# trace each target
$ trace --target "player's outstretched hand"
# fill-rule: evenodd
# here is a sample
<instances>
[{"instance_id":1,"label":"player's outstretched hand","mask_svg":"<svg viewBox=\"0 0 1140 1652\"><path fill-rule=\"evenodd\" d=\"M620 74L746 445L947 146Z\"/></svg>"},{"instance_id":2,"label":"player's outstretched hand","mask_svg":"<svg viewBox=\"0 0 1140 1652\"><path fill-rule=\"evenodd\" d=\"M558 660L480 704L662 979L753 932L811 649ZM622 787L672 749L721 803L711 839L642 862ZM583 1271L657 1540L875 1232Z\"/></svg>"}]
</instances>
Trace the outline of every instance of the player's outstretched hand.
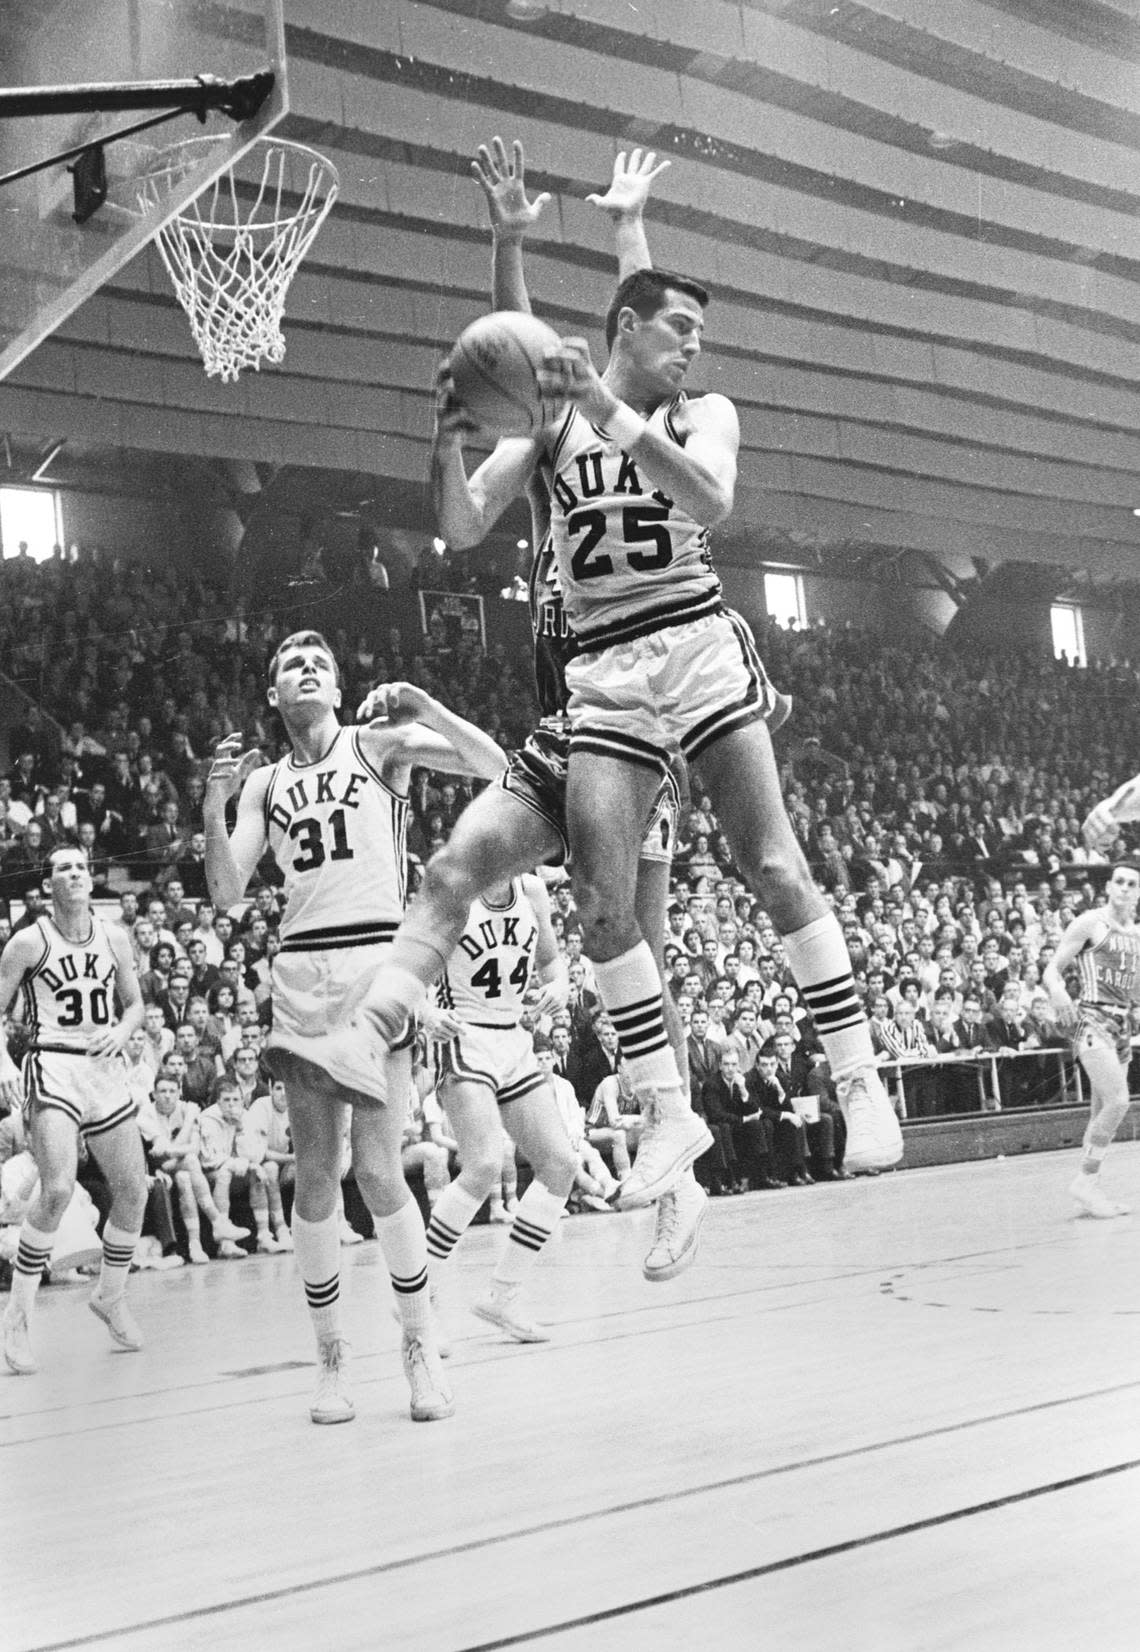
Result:
<instances>
[{"instance_id":1,"label":"player's outstretched hand","mask_svg":"<svg viewBox=\"0 0 1140 1652\"><path fill-rule=\"evenodd\" d=\"M615 218L638 216L642 211L654 180L672 164L668 158L658 162L656 152L636 148L627 156L625 151L619 152L615 160L612 180L605 194L594 193L587 196L586 200Z\"/></svg>"},{"instance_id":2,"label":"player's outstretched hand","mask_svg":"<svg viewBox=\"0 0 1140 1652\"><path fill-rule=\"evenodd\" d=\"M1084 842L1090 850L1103 853L1107 853L1120 836L1120 826L1110 810L1109 803L1105 801L1097 804L1090 812L1081 825L1081 834Z\"/></svg>"},{"instance_id":3,"label":"player's outstretched hand","mask_svg":"<svg viewBox=\"0 0 1140 1652\"><path fill-rule=\"evenodd\" d=\"M357 719L364 722L384 722L390 725L415 721L434 704L430 695L416 685L406 682L383 683L371 690L358 708Z\"/></svg>"},{"instance_id":4,"label":"player's outstretched hand","mask_svg":"<svg viewBox=\"0 0 1140 1652\"><path fill-rule=\"evenodd\" d=\"M457 1037L462 1030L462 1023L454 1013L430 1003L423 1010L420 1018L422 1031L430 1042L447 1043Z\"/></svg>"},{"instance_id":5,"label":"player's outstretched hand","mask_svg":"<svg viewBox=\"0 0 1140 1652\"><path fill-rule=\"evenodd\" d=\"M559 976L549 982L540 984L531 1010L532 1017L538 1018L547 1015L553 1015L565 1010L569 1001L570 988L568 980Z\"/></svg>"},{"instance_id":6,"label":"player's outstretched hand","mask_svg":"<svg viewBox=\"0 0 1140 1652\"><path fill-rule=\"evenodd\" d=\"M207 790L212 789L227 799L239 792L249 775L264 763L264 755L257 747L243 752L243 736L239 730L226 736L215 748L214 757L206 781Z\"/></svg>"},{"instance_id":7,"label":"player's outstretched hand","mask_svg":"<svg viewBox=\"0 0 1140 1652\"><path fill-rule=\"evenodd\" d=\"M537 221L551 197L547 191L528 201L525 185L525 158L521 140L513 140L509 157L502 137L495 136L490 146L481 145L471 165L471 173L483 190L487 203L494 233L501 238L513 235L521 238Z\"/></svg>"}]
</instances>

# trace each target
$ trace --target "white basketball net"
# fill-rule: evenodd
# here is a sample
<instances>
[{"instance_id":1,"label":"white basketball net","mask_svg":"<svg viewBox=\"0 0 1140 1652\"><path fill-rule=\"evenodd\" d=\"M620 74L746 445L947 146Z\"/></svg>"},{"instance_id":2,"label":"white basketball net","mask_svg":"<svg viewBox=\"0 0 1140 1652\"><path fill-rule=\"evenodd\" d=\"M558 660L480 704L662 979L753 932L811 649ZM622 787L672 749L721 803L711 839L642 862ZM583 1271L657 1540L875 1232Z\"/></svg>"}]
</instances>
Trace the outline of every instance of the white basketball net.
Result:
<instances>
[{"instance_id":1,"label":"white basketball net","mask_svg":"<svg viewBox=\"0 0 1140 1652\"><path fill-rule=\"evenodd\" d=\"M286 293L297 269L337 196L340 178L332 164L308 146L266 137L249 154L261 153L260 182L239 183L231 166L156 234L157 245L186 315L207 374L234 383L244 367L259 369L263 359L279 365L286 352L281 329ZM145 184L151 200L160 198L163 181L178 173L178 151L169 151ZM189 163L197 139L179 147Z\"/></svg>"}]
</instances>

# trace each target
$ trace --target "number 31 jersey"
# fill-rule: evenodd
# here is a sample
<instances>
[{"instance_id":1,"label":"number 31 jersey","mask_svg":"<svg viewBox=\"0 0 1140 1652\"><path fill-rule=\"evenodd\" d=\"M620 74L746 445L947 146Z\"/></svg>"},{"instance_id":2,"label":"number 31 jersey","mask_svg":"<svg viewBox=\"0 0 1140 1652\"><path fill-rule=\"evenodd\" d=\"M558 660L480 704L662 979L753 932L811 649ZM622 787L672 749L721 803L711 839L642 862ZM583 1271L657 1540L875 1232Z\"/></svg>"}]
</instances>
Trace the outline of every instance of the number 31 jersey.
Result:
<instances>
[{"instance_id":1,"label":"number 31 jersey","mask_svg":"<svg viewBox=\"0 0 1140 1652\"><path fill-rule=\"evenodd\" d=\"M652 483L616 443L571 406L552 437L552 446L539 465L551 496L551 528L563 601L578 651L592 651L721 611L722 587L710 561L709 534ZM680 447L685 444L673 418L683 397L656 408L647 421L649 430Z\"/></svg>"},{"instance_id":2,"label":"number 31 jersey","mask_svg":"<svg viewBox=\"0 0 1140 1652\"><path fill-rule=\"evenodd\" d=\"M323 759L302 765L291 755L276 763L266 790L264 806L267 838L285 880L286 902L280 925L281 946L322 950L390 940L402 918L406 899L406 841L408 800L392 791L363 752L359 730L343 727Z\"/></svg>"},{"instance_id":3,"label":"number 31 jersey","mask_svg":"<svg viewBox=\"0 0 1140 1652\"><path fill-rule=\"evenodd\" d=\"M37 964L26 972L22 986L25 1019L35 1048L85 1053L89 1039L115 1021L116 958L102 921L92 913L90 938L79 943L68 940L49 917L41 917L34 926L43 948Z\"/></svg>"},{"instance_id":4,"label":"number 31 jersey","mask_svg":"<svg viewBox=\"0 0 1140 1652\"><path fill-rule=\"evenodd\" d=\"M517 1026L524 1006L524 994L533 969L539 930L533 907L517 879L512 880L510 898L503 906L493 906L480 897L472 904L464 931L436 988L439 1006L453 1011L466 1024L488 1027Z\"/></svg>"}]
</instances>

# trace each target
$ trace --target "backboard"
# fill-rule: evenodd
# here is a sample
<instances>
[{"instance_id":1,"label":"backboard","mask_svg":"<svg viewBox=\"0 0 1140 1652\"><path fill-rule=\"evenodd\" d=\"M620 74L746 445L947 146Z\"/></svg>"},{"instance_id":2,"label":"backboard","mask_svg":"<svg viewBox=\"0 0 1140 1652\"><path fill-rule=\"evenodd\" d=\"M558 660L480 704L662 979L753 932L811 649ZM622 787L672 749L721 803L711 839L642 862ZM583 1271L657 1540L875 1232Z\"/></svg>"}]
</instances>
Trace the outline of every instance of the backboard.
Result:
<instances>
[{"instance_id":1,"label":"backboard","mask_svg":"<svg viewBox=\"0 0 1140 1652\"><path fill-rule=\"evenodd\" d=\"M152 237L153 233L280 120L288 108L284 45L283 0L6 0L0 8L0 71L5 89L191 79L201 73L229 81L270 67L276 76L275 88L253 118L239 125L220 113L209 113L204 124L188 112L134 139L105 145L108 200L84 224L74 222L73 178L63 163L0 188L0 380ZM0 176L77 145L91 145L150 116L149 111L0 118ZM160 148L187 137L209 137L193 167L157 202L135 181L146 166L149 145Z\"/></svg>"}]
</instances>

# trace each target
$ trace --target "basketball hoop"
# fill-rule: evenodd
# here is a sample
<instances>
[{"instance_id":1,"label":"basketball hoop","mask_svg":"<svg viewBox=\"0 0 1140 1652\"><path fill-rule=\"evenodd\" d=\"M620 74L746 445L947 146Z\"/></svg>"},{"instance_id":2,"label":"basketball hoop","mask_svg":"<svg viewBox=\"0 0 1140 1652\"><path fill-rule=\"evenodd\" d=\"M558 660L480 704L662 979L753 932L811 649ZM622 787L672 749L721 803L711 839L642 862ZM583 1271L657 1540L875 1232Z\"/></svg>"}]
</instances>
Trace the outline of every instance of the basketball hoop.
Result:
<instances>
[{"instance_id":1,"label":"basketball hoop","mask_svg":"<svg viewBox=\"0 0 1140 1652\"><path fill-rule=\"evenodd\" d=\"M294 275L337 196L340 181L334 165L310 147L271 136L260 137L247 152L156 233L158 249L188 319L207 374L234 383L243 368L259 369L263 359L278 365L286 353L281 328L286 295ZM193 138L158 153L138 180L141 211L160 205L170 187L201 161L216 138Z\"/></svg>"}]
</instances>

